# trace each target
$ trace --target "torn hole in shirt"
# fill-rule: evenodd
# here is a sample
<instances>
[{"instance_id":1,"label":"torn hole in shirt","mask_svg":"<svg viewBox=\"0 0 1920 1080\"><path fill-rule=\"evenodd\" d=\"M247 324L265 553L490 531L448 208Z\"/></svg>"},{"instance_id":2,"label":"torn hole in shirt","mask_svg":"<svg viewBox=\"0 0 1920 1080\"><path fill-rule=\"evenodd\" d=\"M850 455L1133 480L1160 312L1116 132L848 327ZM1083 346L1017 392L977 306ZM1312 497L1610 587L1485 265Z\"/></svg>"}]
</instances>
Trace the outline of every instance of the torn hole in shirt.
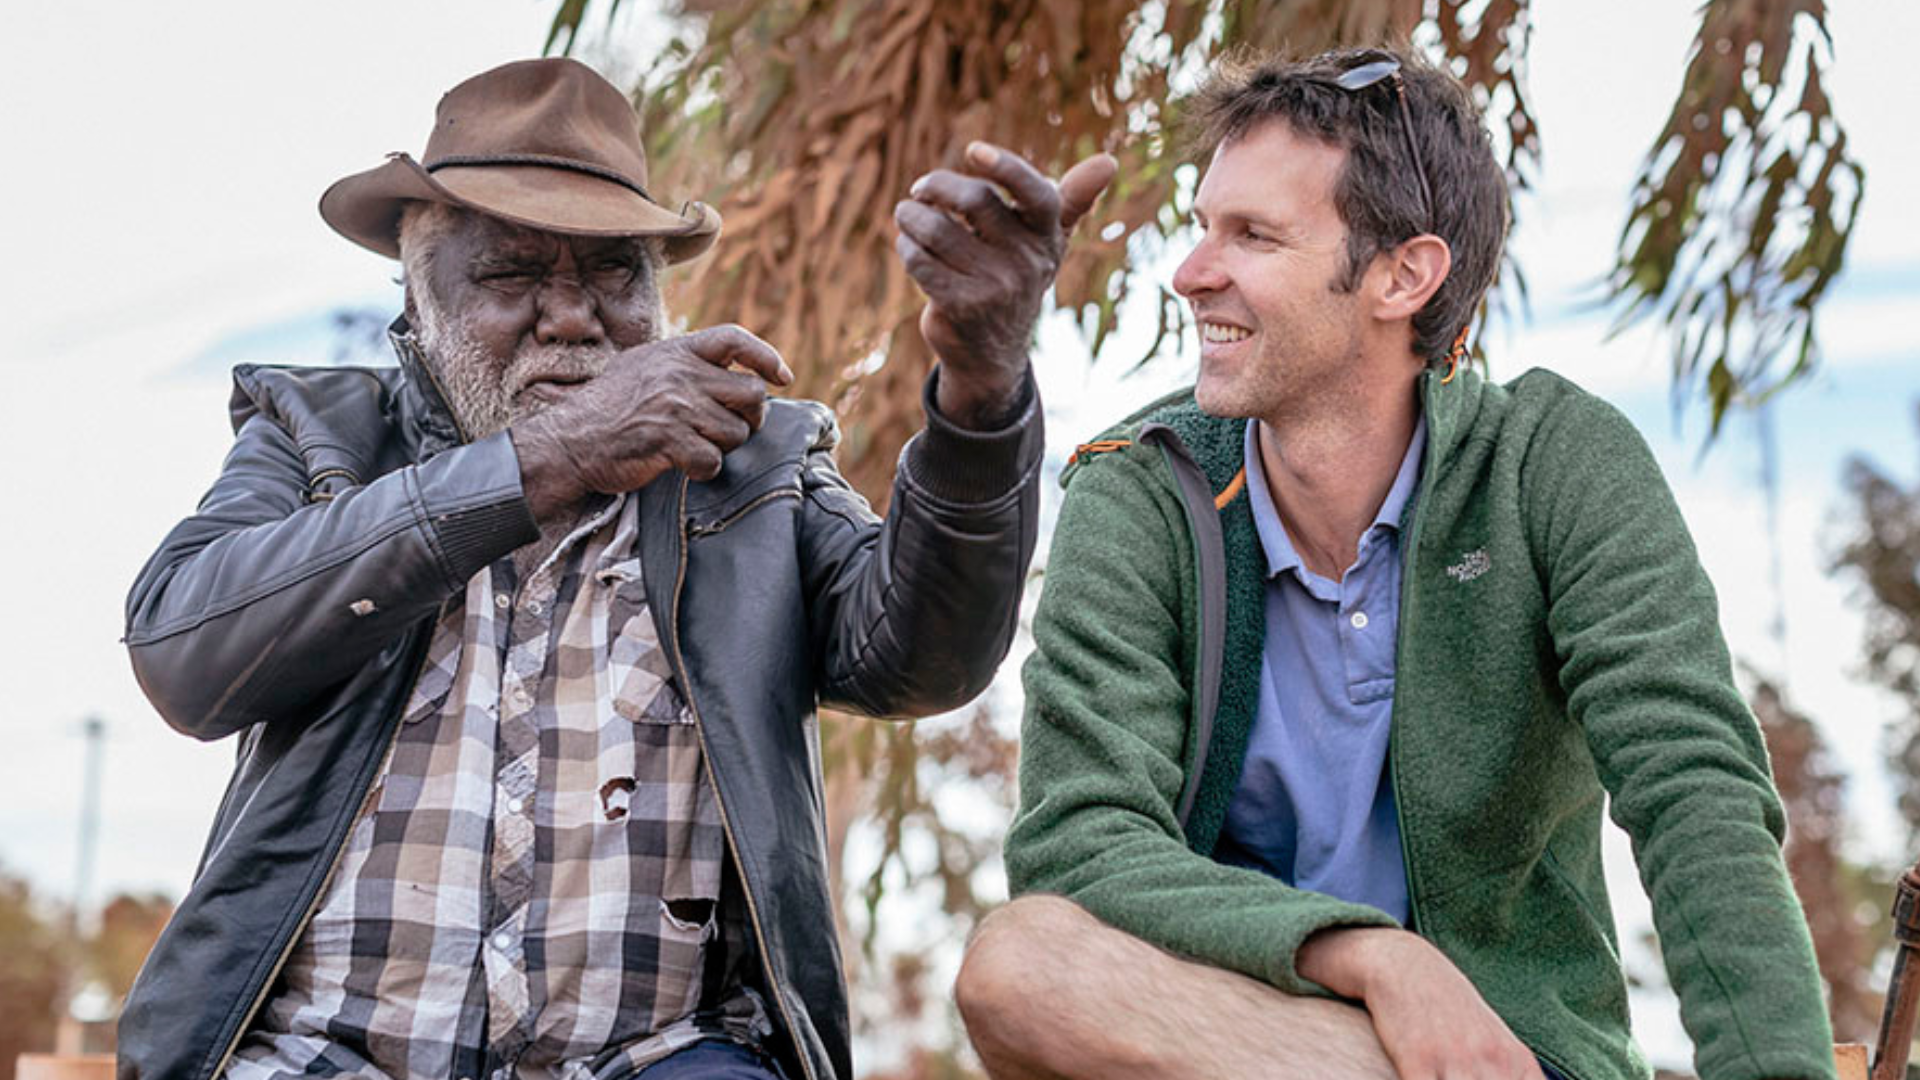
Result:
<instances>
[{"instance_id":1,"label":"torn hole in shirt","mask_svg":"<svg viewBox=\"0 0 1920 1080\"><path fill-rule=\"evenodd\" d=\"M632 795L636 787L635 781L629 777L618 777L605 782L598 791L605 819L609 821L617 821L627 816Z\"/></svg>"},{"instance_id":2,"label":"torn hole in shirt","mask_svg":"<svg viewBox=\"0 0 1920 1080\"><path fill-rule=\"evenodd\" d=\"M698 933L703 931L713 916L715 900L703 898L668 898L661 901L663 915L675 928L688 933Z\"/></svg>"}]
</instances>

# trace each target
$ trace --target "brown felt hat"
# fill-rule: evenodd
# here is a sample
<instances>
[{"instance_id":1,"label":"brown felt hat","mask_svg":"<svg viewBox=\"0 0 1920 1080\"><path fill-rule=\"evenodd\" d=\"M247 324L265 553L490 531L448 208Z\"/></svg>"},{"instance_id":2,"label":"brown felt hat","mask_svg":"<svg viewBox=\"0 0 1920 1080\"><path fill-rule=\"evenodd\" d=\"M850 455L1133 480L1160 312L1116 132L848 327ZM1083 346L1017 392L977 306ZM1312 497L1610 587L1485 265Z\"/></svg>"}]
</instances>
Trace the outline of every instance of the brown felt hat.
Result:
<instances>
[{"instance_id":1,"label":"brown felt hat","mask_svg":"<svg viewBox=\"0 0 1920 1080\"><path fill-rule=\"evenodd\" d=\"M666 209L647 191L647 167L636 113L625 96L596 72L575 60L555 58L508 63L466 80L442 97L421 162L396 151L381 166L340 179L321 196L320 213L330 226L355 243L389 257L399 257L397 230L403 206L413 199L447 203L540 230L570 234L662 237L668 262L680 262L704 252L721 230L719 213L701 203L688 203L679 213Z\"/></svg>"}]
</instances>

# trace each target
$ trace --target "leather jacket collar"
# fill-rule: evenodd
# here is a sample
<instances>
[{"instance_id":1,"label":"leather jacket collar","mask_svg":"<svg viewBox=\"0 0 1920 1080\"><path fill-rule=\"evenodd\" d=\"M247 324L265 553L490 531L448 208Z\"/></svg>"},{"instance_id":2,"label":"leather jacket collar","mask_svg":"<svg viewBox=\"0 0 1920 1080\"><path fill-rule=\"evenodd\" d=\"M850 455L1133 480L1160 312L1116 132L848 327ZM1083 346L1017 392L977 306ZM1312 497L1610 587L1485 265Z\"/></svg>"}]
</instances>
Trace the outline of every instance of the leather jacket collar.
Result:
<instances>
[{"instance_id":1,"label":"leather jacket collar","mask_svg":"<svg viewBox=\"0 0 1920 1080\"><path fill-rule=\"evenodd\" d=\"M424 460L450 447L467 443L471 439L461 428L423 352L417 332L402 313L388 327L388 337L404 375L399 394L402 423L407 436L417 447L416 460Z\"/></svg>"}]
</instances>

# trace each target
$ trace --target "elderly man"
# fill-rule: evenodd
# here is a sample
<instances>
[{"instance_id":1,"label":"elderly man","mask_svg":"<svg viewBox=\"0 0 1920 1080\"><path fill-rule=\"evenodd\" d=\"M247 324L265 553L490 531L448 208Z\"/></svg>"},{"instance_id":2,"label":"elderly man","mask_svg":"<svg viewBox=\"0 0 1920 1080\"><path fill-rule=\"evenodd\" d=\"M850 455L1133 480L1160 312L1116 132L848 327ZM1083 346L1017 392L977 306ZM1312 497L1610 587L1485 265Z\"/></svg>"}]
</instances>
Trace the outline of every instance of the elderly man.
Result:
<instances>
[{"instance_id":1,"label":"elderly man","mask_svg":"<svg viewBox=\"0 0 1920 1080\"><path fill-rule=\"evenodd\" d=\"M123 1078L418 1077L848 1077L848 1012L827 884L814 711L817 701L884 717L954 708L982 689L1009 644L1033 539L1042 425L1024 352L1068 228L1111 174L1109 158L1054 185L1013 155L973 146L968 171L931 173L896 211L907 268L931 298L922 323L940 361L927 389L927 429L906 447L884 523L835 472L833 416L817 404L767 400L791 375L773 348L736 326L666 337L658 273L710 245L720 223L703 205L670 212L650 196L634 110L620 92L578 62L542 59L487 71L446 94L421 162L401 154L328 190L321 215L348 239L403 262L407 309L392 331L398 370L238 369L232 452L201 507L170 534L132 588L127 639L141 684L167 722L200 739L237 735L238 763L191 890L144 968L121 1020Z\"/></svg>"},{"instance_id":2,"label":"elderly man","mask_svg":"<svg viewBox=\"0 0 1920 1080\"><path fill-rule=\"evenodd\" d=\"M1704 1080L1831 1076L1830 1037L1807 933L1779 854L1783 820L1757 727L1734 686L1712 593L1663 478L1633 426L1606 404L1541 371L1495 386L1460 368L1465 329L1500 261L1506 190L1473 98L1447 74L1383 51L1360 51L1225 69L1187 105L1210 163L1192 205L1200 240L1172 278L1201 331L1199 381L1081 449L1060 516L1028 666L1020 809L1006 851L1016 901L984 922L959 978L960 1008L994 1077L1637 1080L1650 1071L1633 1044L1599 847L1603 806L1632 838L1666 963Z\"/></svg>"}]
</instances>

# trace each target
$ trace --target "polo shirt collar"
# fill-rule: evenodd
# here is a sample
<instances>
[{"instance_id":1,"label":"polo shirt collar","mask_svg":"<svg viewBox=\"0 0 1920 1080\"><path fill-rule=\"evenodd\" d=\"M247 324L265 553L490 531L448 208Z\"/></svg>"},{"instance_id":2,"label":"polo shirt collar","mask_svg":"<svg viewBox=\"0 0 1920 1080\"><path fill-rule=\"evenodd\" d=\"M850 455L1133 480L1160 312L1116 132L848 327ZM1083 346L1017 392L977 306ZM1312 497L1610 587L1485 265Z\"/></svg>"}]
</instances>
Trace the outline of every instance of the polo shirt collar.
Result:
<instances>
[{"instance_id":1,"label":"polo shirt collar","mask_svg":"<svg viewBox=\"0 0 1920 1080\"><path fill-rule=\"evenodd\" d=\"M1271 578L1289 570L1304 571L1304 567L1277 513L1266 481L1257 439L1258 421L1250 420L1245 424L1244 455L1249 503L1267 565L1267 576ZM1393 482L1360 546L1363 553L1378 529L1399 530L1417 490L1427 438L1427 426L1424 412L1419 418Z\"/></svg>"}]
</instances>

